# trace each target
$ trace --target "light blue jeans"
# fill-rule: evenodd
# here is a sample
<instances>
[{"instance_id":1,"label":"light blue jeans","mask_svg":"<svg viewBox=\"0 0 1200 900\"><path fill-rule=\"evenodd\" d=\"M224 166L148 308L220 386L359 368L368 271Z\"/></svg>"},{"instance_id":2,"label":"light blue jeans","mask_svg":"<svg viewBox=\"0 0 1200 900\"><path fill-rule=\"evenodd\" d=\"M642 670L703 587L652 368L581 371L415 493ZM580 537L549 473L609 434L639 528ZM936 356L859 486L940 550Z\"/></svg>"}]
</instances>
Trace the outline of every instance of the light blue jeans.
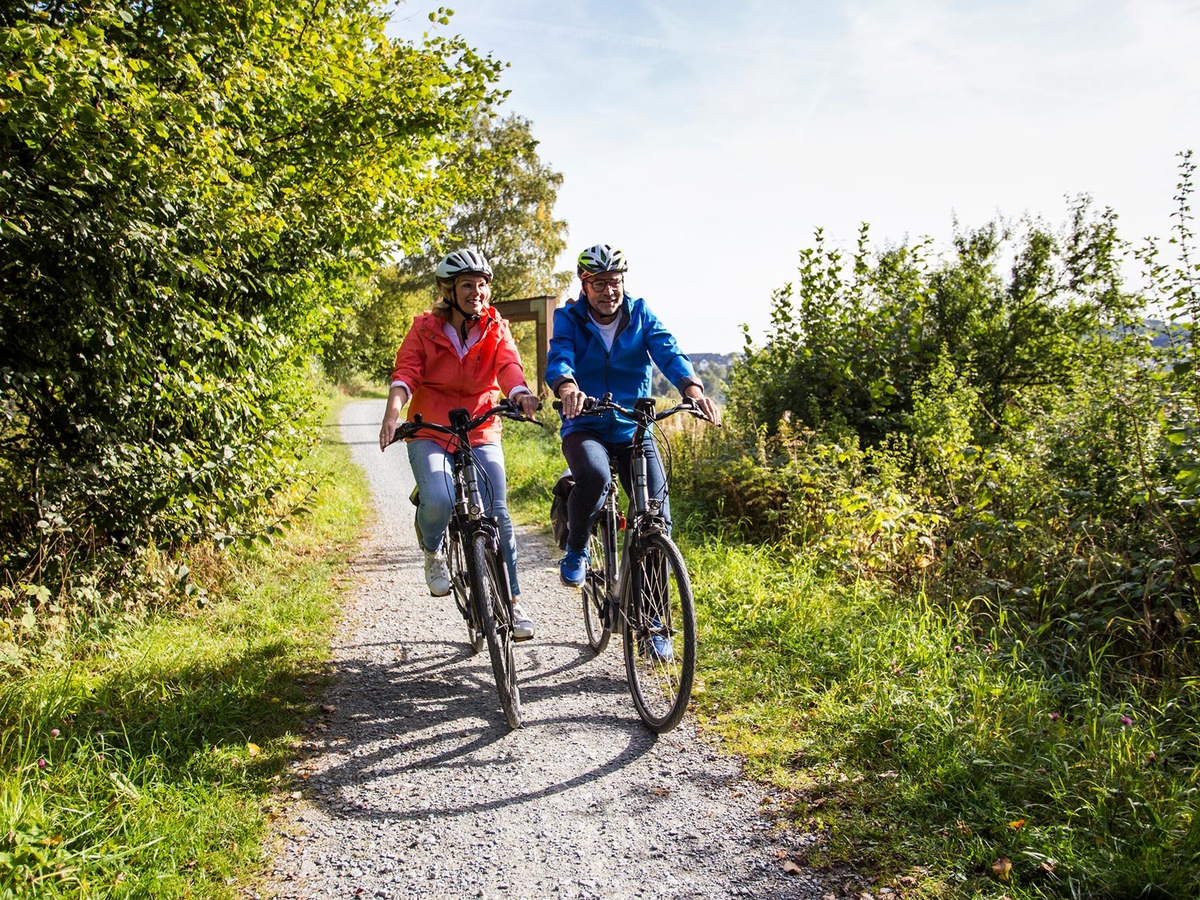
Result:
<instances>
[{"instance_id":1,"label":"light blue jeans","mask_svg":"<svg viewBox=\"0 0 1200 900\"><path fill-rule=\"evenodd\" d=\"M417 519L423 539L423 550L434 552L442 548L445 533L454 510L453 456L433 440L412 440L407 443L407 449L420 500L417 512ZM520 594L516 568L516 541L506 502L506 477L503 451L500 443L486 443L472 448L480 473L479 485L485 508L485 514L495 517L499 523L500 542L514 598Z\"/></svg>"}]
</instances>

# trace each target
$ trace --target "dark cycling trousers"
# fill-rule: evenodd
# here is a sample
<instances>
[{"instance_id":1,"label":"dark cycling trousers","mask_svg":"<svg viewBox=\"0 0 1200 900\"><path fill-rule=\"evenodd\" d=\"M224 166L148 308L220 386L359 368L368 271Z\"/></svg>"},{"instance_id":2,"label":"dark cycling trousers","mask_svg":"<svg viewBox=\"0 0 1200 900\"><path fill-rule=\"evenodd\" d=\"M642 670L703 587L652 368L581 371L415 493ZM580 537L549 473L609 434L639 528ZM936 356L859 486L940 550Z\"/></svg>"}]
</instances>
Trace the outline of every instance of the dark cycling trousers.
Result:
<instances>
[{"instance_id":1,"label":"dark cycling trousers","mask_svg":"<svg viewBox=\"0 0 1200 900\"><path fill-rule=\"evenodd\" d=\"M567 550L580 550L586 547L593 523L600 511L611 479L609 457L616 459L620 482L628 497L631 489L633 443L609 443L585 431L576 431L564 436L562 443L564 456L576 483L568 500L568 525ZM663 513L669 528L670 516L665 477L657 449L651 440L646 445L649 498L661 500Z\"/></svg>"}]
</instances>

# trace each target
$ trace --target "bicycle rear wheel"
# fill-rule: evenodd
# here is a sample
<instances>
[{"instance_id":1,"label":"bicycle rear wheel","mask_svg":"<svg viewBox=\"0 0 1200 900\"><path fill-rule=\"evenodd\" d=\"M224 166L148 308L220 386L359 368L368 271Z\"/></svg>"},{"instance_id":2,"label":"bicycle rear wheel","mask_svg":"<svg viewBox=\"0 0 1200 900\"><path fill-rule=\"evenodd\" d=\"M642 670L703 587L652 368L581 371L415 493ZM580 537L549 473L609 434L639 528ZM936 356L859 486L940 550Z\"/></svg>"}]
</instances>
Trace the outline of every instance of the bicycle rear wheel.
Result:
<instances>
[{"instance_id":1,"label":"bicycle rear wheel","mask_svg":"<svg viewBox=\"0 0 1200 900\"><path fill-rule=\"evenodd\" d=\"M510 728L520 728L520 701L513 648L511 605L506 577L500 569L502 564L488 536L477 532L471 539L471 587L477 615L486 639L501 706Z\"/></svg>"},{"instance_id":2,"label":"bicycle rear wheel","mask_svg":"<svg viewBox=\"0 0 1200 900\"><path fill-rule=\"evenodd\" d=\"M615 537L612 533L608 517L603 512L589 541L589 562L581 592L584 623L588 644L597 655L607 647L611 634L606 614L608 599L613 593L613 584L615 576Z\"/></svg>"},{"instance_id":3,"label":"bicycle rear wheel","mask_svg":"<svg viewBox=\"0 0 1200 900\"><path fill-rule=\"evenodd\" d=\"M478 654L483 648L485 641L483 630L479 626L471 595L469 576L461 537L450 529L447 534L446 542L447 563L452 591L457 606L465 621L467 633L467 641L472 654Z\"/></svg>"},{"instance_id":4,"label":"bicycle rear wheel","mask_svg":"<svg viewBox=\"0 0 1200 900\"><path fill-rule=\"evenodd\" d=\"M667 535L653 534L641 540L631 563L629 608L624 630L624 652L627 676L634 704L646 725L656 733L664 733L677 726L686 712L694 680L696 656L696 627L693 597L686 566L677 547Z\"/></svg>"}]
</instances>

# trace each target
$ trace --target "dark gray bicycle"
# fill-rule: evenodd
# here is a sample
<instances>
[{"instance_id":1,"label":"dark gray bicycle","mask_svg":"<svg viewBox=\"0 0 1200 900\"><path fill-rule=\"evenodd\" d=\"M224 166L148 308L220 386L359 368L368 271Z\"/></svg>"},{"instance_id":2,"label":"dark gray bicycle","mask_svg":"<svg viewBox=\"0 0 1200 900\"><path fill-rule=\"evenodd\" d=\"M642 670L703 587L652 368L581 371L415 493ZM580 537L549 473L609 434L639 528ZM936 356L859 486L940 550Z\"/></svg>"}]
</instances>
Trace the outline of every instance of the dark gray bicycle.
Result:
<instances>
[{"instance_id":1,"label":"dark gray bicycle","mask_svg":"<svg viewBox=\"0 0 1200 900\"><path fill-rule=\"evenodd\" d=\"M446 538L446 553L452 593L467 626L468 643L473 653L478 653L486 642L501 706L510 729L520 728L520 697L515 665L511 587L500 544L499 525L495 517L485 516L480 474L469 440L469 434L495 416L542 425L534 419L524 416L516 406L503 399L498 405L474 418L463 408L450 410L448 426L427 422L418 414L398 427L392 442L418 435L421 431L434 431L451 437L455 448L453 455L454 507Z\"/></svg>"},{"instance_id":2,"label":"dark gray bicycle","mask_svg":"<svg viewBox=\"0 0 1200 900\"><path fill-rule=\"evenodd\" d=\"M654 398L640 398L631 410L615 403L610 394L585 400L582 415L616 414L635 422L632 462L632 494L627 517L618 506L618 474L613 461L610 487L590 537L588 565L581 590L584 625L589 645L597 654L605 649L613 632L622 634L627 678L634 704L642 720L654 733L664 733L676 727L686 712L694 680L696 657L696 620L690 579L682 555L669 534L662 510L664 497L650 496L647 475L647 452L656 423L680 413L708 420L689 399L656 414ZM617 536L624 536L619 553Z\"/></svg>"}]
</instances>

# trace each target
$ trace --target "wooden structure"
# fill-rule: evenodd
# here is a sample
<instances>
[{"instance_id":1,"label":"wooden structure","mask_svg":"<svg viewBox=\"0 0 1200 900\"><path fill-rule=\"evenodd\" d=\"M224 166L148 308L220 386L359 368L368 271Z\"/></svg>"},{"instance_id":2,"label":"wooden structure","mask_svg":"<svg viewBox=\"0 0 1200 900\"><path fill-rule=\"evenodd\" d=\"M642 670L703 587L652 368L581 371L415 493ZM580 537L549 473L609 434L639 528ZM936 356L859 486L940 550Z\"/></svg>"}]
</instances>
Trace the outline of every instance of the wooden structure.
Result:
<instances>
[{"instance_id":1,"label":"wooden structure","mask_svg":"<svg viewBox=\"0 0 1200 900\"><path fill-rule=\"evenodd\" d=\"M549 391L545 384L545 377L553 313L560 299L555 294L537 297L497 302L492 304L502 317L511 322L532 321L536 323L537 366L536 375L537 393L543 394Z\"/></svg>"}]
</instances>

